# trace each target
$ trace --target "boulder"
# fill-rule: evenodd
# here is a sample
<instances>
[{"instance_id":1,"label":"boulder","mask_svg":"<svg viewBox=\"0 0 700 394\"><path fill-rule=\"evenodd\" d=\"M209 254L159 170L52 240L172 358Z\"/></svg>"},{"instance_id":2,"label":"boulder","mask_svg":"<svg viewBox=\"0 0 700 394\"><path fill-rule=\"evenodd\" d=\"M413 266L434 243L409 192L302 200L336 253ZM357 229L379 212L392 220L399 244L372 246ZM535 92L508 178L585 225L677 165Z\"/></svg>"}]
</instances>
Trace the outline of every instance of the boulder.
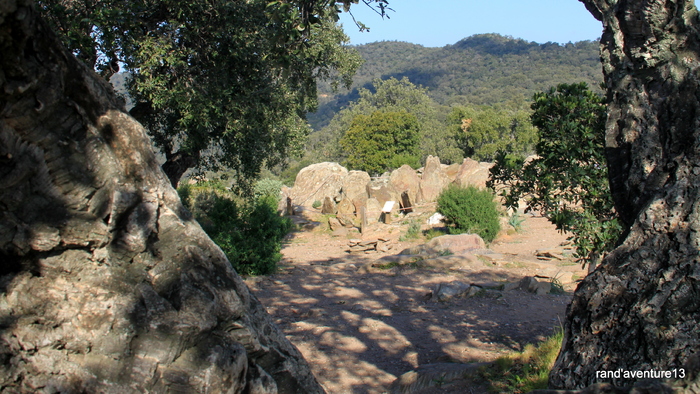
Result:
<instances>
[{"instance_id":1,"label":"boulder","mask_svg":"<svg viewBox=\"0 0 700 394\"><path fill-rule=\"evenodd\" d=\"M345 228L344 227L338 219L334 217L329 217L328 220L328 222L330 230L334 231L341 228Z\"/></svg>"},{"instance_id":2,"label":"boulder","mask_svg":"<svg viewBox=\"0 0 700 394\"><path fill-rule=\"evenodd\" d=\"M435 202L445 186L449 183L449 179L443 171L438 157L428 156L423 172L419 187L419 194L417 199L420 203L431 202Z\"/></svg>"},{"instance_id":3,"label":"boulder","mask_svg":"<svg viewBox=\"0 0 700 394\"><path fill-rule=\"evenodd\" d=\"M416 205L418 202L417 198L418 196L420 184L420 178L414 169L407 165L404 165L392 172L389 178L389 185L393 191L402 197L399 201L401 204L401 208L407 208L406 205L411 206ZM404 201L404 194L408 200Z\"/></svg>"},{"instance_id":4,"label":"boulder","mask_svg":"<svg viewBox=\"0 0 700 394\"><path fill-rule=\"evenodd\" d=\"M547 281L539 281L536 277L526 276L520 282L520 288L525 291L539 295L543 295L549 293L551 290L551 282Z\"/></svg>"},{"instance_id":5,"label":"boulder","mask_svg":"<svg viewBox=\"0 0 700 394\"><path fill-rule=\"evenodd\" d=\"M0 142L0 325L0 386L5 393L59 392L64 393L249 393L253 392L324 393L306 362L239 277L219 247L211 241L184 206L159 165L145 129L129 115L109 84L71 54L38 16L32 1L18 0L0 5L0 41L3 55L0 60Z\"/></svg>"},{"instance_id":6,"label":"boulder","mask_svg":"<svg viewBox=\"0 0 700 394\"><path fill-rule=\"evenodd\" d=\"M400 254L420 254L433 255L456 254L462 254L472 251L486 248L485 242L478 234L459 234L457 235L445 235L433 238L425 244L404 250Z\"/></svg>"},{"instance_id":7,"label":"boulder","mask_svg":"<svg viewBox=\"0 0 700 394\"><path fill-rule=\"evenodd\" d=\"M322 163L313 164L302 169L297 175L293 188L289 191L289 195L292 199L294 204L310 209L315 201L323 201L327 197L333 199L340 194L343 187L343 183L348 174L348 170L337 163L324 162Z\"/></svg>"},{"instance_id":8,"label":"boulder","mask_svg":"<svg viewBox=\"0 0 700 394\"><path fill-rule=\"evenodd\" d=\"M351 216L350 215L342 214L339 213L336 217L338 221L343 227L350 228L354 227L354 223Z\"/></svg>"},{"instance_id":9,"label":"boulder","mask_svg":"<svg viewBox=\"0 0 700 394\"><path fill-rule=\"evenodd\" d=\"M449 300L455 297L460 297L465 296L469 291L472 285L462 282L458 281L454 281L449 283L441 283L437 285L433 291L433 299L440 302L444 302Z\"/></svg>"},{"instance_id":10,"label":"boulder","mask_svg":"<svg viewBox=\"0 0 700 394\"><path fill-rule=\"evenodd\" d=\"M478 162L469 158L466 158L461 165L453 183L463 187L474 186L478 188L485 188L490 175L489 171L493 164L493 163Z\"/></svg>"}]
</instances>

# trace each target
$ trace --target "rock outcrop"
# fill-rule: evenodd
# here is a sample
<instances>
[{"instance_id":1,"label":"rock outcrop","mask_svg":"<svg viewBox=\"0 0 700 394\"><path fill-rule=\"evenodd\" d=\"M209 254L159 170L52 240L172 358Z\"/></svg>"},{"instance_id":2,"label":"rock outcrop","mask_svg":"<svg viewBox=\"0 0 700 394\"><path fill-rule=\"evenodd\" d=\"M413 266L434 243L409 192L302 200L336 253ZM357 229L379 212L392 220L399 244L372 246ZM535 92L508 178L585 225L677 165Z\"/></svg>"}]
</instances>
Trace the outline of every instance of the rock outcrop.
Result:
<instances>
[{"instance_id":1,"label":"rock outcrop","mask_svg":"<svg viewBox=\"0 0 700 394\"><path fill-rule=\"evenodd\" d=\"M68 53L26 0L0 1L0 230L0 387L8 392L117 393L167 392L288 393L323 393L299 352L278 329L221 252L186 211L159 166L143 127L128 115L108 84Z\"/></svg>"}]
</instances>

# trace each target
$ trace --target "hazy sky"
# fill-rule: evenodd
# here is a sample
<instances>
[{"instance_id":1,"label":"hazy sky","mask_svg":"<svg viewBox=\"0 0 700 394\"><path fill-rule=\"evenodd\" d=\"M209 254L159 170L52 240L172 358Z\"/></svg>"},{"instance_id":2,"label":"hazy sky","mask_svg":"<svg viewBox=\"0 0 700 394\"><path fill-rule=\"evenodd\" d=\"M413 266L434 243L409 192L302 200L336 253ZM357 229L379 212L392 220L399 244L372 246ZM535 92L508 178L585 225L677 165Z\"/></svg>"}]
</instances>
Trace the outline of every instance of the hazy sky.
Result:
<instances>
[{"instance_id":1,"label":"hazy sky","mask_svg":"<svg viewBox=\"0 0 700 394\"><path fill-rule=\"evenodd\" d=\"M389 4L395 12L389 11L389 19L383 19L361 3L352 7L355 18L370 27L370 32L360 33L348 14L341 14L341 21L347 34L351 37L351 45L386 40L405 41L431 47L439 47L454 43L473 34L490 33L497 33L540 43L544 43L549 41L563 43L598 39L602 32L602 26L585 8L578 0L389 0Z\"/></svg>"}]
</instances>

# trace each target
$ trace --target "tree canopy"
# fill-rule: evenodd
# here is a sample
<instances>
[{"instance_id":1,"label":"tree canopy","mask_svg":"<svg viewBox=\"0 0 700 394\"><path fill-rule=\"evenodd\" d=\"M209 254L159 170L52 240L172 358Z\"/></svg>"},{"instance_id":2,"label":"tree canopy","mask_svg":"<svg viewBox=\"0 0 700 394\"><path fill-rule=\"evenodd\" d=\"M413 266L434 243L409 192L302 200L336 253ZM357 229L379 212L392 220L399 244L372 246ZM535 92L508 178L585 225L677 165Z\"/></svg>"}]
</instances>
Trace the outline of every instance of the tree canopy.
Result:
<instances>
[{"instance_id":1,"label":"tree canopy","mask_svg":"<svg viewBox=\"0 0 700 394\"><path fill-rule=\"evenodd\" d=\"M340 89L335 93L329 83L319 83L319 92L323 95L317 112L308 116L313 129L318 130L327 125L334 114L349 103L358 99L360 90L371 85L373 80L379 76L383 79L407 77L412 83L425 87L429 96L439 105L490 106L515 103L519 109L527 109L534 94L559 84L585 80L595 92L600 93L599 85L602 81L598 42L590 41L563 44L551 43L540 44L497 34L481 34L468 37L454 44L439 48L429 47L399 41L385 41L354 46L365 61L357 72L350 90Z\"/></svg>"},{"instance_id":2,"label":"tree canopy","mask_svg":"<svg viewBox=\"0 0 700 394\"><path fill-rule=\"evenodd\" d=\"M430 155L438 156L445 162L455 162L461 160L462 152L458 146L453 131L445 128L444 115L446 109L439 107L428 95L426 89L415 85L406 78L400 79L390 78L386 80L376 79L371 87L360 89L360 97L338 113L327 127L311 135L307 146L308 150L315 160L343 161L348 153L341 150L338 142L350 127L354 119L359 115L368 116L377 111L386 112L407 112L413 114L418 121L420 132L420 153L421 159Z\"/></svg>"},{"instance_id":3,"label":"tree canopy","mask_svg":"<svg viewBox=\"0 0 700 394\"><path fill-rule=\"evenodd\" d=\"M366 171L371 174L378 175L387 170L397 168L407 163L417 169L420 163L420 137L419 124L416 116L405 111L389 112L374 111L370 116L359 114L354 118L350 127L340 141L341 146L347 155L345 162L350 169Z\"/></svg>"},{"instance_id":4,"label":"tree canopy","mask_svg":"<svg viewBox=\"0 0 700 394\"><path fill-rule=\"evenodd\" d=\"M457 138L465 156L480 161L494 161L499 151L520 155L528 155L532 153L537 140L537 133L530 121L530 112L523 110L515 110L502 107L490 106L471 106L467 107L454 107L448 118L450 126Z\"/></svg>"},{"instance_id":5,"label":"tree canopy","mask_svg":"<svg viewBox=\"0 0 700 394\"><path fill-rule=\"evenodd\" d=\"M207 2L160 0L71 2L64 0L43 0L38 2L39 7L60 34L66 46L82 60L108 78L123 64L131 75L127 90L135 105L131 113L146 126L155 143L165 156L164 169L174 186L188 168L217 169L223 166L232 169L242 182L255 176L264 163L274 164L299 147L308 129L303 115L316 107L316 78L347 84L360 62L358 55L344 45L348 40L336 23L340 5L347 7L355 1L271 1L264 0ZM386 1L375 1L383 13Z\"/></svg>"}]
</instances>

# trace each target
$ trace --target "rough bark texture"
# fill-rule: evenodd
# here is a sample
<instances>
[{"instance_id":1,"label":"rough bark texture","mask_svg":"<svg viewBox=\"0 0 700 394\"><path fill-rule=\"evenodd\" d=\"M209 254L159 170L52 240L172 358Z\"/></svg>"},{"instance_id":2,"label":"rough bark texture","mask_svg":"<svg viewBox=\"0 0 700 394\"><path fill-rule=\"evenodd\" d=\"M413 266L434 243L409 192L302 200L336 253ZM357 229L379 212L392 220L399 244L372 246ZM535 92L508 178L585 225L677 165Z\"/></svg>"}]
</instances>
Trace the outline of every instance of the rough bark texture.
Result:
<instances>
[{"instance_id":1,"label":"rough bark texture","mask_svg":"<svg viewBox=\"0 0 700 394\"><path fill-rule=\"evenodd\" d=\"M11 392L84 392L119 393L130 392L323 393L298 350L282 335L223 255L184 209L159 166L143 128L124 112L107 83L68 54L36 14L27 0L0 0L0 269L0 390Z\"/></svg>"},{"instance_id":2,"label":"rough bark texture","mask_svg":"<svg viewBox=\"0 0 700 394\"><path fill-rule=\"evenodd\" d=\"M612 189L617 209L631 229L621 245L605 258L600 267L581 283L569 308L563 348L550 375L550 387L571 389L582 388L596 382L596 371L614 371L620 369L631 371L670 370L687 366L690 379L683 386L694 385L696 367L686 365L691 355L700 351L700 260L698 252L700 245L700 88L700 43L698 13L692 0L582 0L595 17L603 22L604 30L601 42L601 54L608 93L610 99L606 141ZM630 386L634 381L621 379L612 383Z\"/></svg>"}]
</instances>

